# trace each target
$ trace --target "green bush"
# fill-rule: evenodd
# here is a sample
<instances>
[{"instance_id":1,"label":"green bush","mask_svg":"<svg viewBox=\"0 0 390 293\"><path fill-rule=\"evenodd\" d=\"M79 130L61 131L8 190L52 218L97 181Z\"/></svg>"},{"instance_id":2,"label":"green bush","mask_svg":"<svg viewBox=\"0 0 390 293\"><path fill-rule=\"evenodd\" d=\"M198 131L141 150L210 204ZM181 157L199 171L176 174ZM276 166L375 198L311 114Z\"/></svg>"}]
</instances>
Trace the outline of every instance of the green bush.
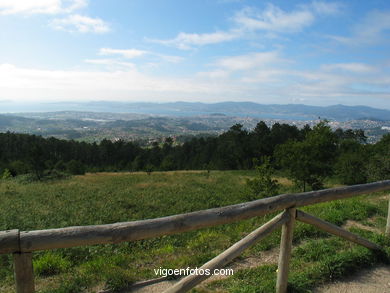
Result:
<instances>
[{"instance_id":1,"label":"green bush","mask_svg":"<svg viewBox=\"0 0 390 293\"><path fill-rule=\"evenodd\" d=\"M279 188L278 180L272 179L272 175L274 174L274 170L270 163L270 159L271 158L267 157L263 159L264 163L255 167L257 174L256 178L247 180L247 185L251 189L252 193L248 200L273 196L278 194Z\"/></svg>"},{"instance_id":2,"label":"green bush","mask_svg":"<svg viewBox=\"0 0 390 293\"><path fill-rule=\"evenodd\" d=\"M51 252L47 253L46 253L41 257L36 260L33 261L34 269L35 273L42 276L49 276L58 274L66 271L70 268L71 264L70 261L58 254L55 254Z\"/></svg>"},{"instance_id":3,"label":"green bush","mask_svg":"<svg viewBox=\"0 0 390 293\"><path fill-rule=\"evenodd\" d=\"M26 174L30 172L31 170L31 166L27 163L20 160L15 160L17 161L13 161L9 164L9 168L12 174L17 175Z\"/></svg>"},{"instance_id":4,"label":"green bush","mask_svg":"<svg viewBox=\"0 0 390 293\"><path fill-rule=\"evenodd\" d=\"M12 178L12 175L9 169L5 169L3 173L1 178L4 179L8 179Z\"/></svg>"},{"instance_id":5,"label":"green bush","mask_svg":"<svg viewBox=\"0 0 390 293\"><path fill-rule=\"evenodd\" d=\"M117 292L122 289L129 286L133 283L134 283L134 277L131 272L127 271L124 269L117 267L111 267L106 273L106 286L111 290L115 292Z\"/></svg>"},{"instance_id":6,"label":"green bush","mask_svg":"<svg viewBox=\"0 0 390 293\"><path fill-rule=\"evenodd\" d=\"M367 182L367 164L366 160L362 154L357 152L355 153L345 153L340 156L335 166L335 171L338 177L341 181L341 183L349 185L358 184Z\"/></svg>"},{"instance_id":7,"label":"green bush","mask_svg":"<svg viewBox=\"0 0 390 293\"><path fill-rule=\"evenodd\" d=\"M84 175L86 170L85 171L85 166L79 161L75 160L71 160L66 164L66 168L67 172L73 175Z\"/></svg>"}]
</instances>

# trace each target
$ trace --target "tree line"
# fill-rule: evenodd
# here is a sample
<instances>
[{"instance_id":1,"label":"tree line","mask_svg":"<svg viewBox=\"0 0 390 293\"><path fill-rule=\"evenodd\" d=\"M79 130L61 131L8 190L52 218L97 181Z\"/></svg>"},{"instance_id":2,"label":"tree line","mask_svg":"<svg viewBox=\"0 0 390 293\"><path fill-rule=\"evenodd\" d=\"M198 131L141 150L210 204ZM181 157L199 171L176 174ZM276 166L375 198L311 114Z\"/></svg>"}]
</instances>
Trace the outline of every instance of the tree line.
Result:
<instances>
[{"instance_id":1,"label":"tree line","mask_svg":"<svg viewBox=\"0 0 390 293\"><path fill-rule=\"evenodd\" d=\"M385 136L375 144L367 144L363 130L347 130L337 129L333 131L324 120L313 127L307 125L300 129L293 125L276 123L269 127L261 120L252 131L246 129L240 124L233 125L229 130L218 136L193 138L181 144L175 144L171 137L166 138L162 144L156 142L148 147L142 147L136 142L128 142L120 140L114 142L105 139L98 143L90 143L41 137L35 135L11 133L0 133L0 175L7 171L8 176L32 173L39 179L54 173L63 172L74 174L82 174L87 171L91 172L106 171L139 171L204 169L209 170L253 169L259 161L269 160L272 167L283 172L304 188L308 187L315 189L321 188L324 177L335 175L345 184L353 184L389 178L390 170L390 134Z\"/></svg>"}]
</instances>

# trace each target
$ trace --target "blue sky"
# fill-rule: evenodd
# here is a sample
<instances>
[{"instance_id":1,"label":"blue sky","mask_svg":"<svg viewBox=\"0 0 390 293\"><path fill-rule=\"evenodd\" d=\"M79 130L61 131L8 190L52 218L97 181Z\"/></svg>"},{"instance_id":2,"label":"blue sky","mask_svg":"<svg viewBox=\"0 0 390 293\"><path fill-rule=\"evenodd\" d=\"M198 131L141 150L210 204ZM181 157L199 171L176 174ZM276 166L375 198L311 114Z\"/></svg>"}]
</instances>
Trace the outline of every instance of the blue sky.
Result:
<instances>
[{"instance_id":1,"label":"blue sky","mask_svg":"<svg viewBox=\"0 0 390 293\"><path fill-rule=\"evenodd\" d=\"M286 1L205 0L0 0L0 101L34 102L39 101L86 101L93 100L166 102L171 101L197 101L204 102L233 101L252 101L260 103L327 105L338 104L371 106L390 109L390 4L389 0L355 1Z\"/></svg>"}]
</instances>

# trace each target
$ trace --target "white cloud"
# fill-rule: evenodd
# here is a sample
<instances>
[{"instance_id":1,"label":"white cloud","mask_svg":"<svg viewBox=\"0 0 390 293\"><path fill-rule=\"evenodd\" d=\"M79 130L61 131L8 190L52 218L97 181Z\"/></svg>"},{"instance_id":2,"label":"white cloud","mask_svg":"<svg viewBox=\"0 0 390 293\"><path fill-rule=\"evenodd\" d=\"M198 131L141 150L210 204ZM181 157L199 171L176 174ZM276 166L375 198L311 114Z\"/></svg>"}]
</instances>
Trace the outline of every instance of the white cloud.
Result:
<instances>
[{"instance_id":1,"label":"white cloud","mask_svg":"<svg viewBox=\"0 0 390 293\"><path fill-rule=\"evenodd\" d=\"M325 104L329 101L335 101L339 103L351 103L360 97L366 97L378 101L382 100L390 105L390 92L388 86L390 77L386 68L357 62L320 65L317 70L291 69L292 62L283 58L277 50L269 52L254 52L249 54L222 58L209 65L211 70L184 77L180 76L156 76L139 71L135 65L123 59L86 59L86 63L105 66L103 70L96 66L93 70L48 70L32 68L24 68L6 64L0 65L0 95L8 99L14 99L35 100L39 99L88 100L104 99L121 100L136 100L145 99L158 101L193 100L208 102L226 100L249 100L270 103L285 103L304 99L313 103L320 103Z\"/></svg>"},{"instance_id":2,"label":"white cloud","mask_svg":"<svg viewBox=\"0 0 390 293\"><path fill-rule=\"evenodd\" d=\"M149 41L175 47L186 50L194 47L231 41L247 36L250 32L264 31L266 37L276 37L276 33L294 33L302 31L306 27L311 25L315 20L317 15L331 15L339 13L341 5L334 2L328 2L314 1L307 5L299 5L296 10L289 11L285 11L278 7L272 4L268 4L263 10L247 7L237 12L233 18L233 27L224 31L222 30L209 33L189 33L181 32L173 39L164 40L148 39Z\"/></svg>"},{"instance_id":3,"label":"white cloud","mask_svg":"<svg viewBox=\"0 0 390 293\"><path fill-rule=\"evenodd\" d=\"M155 55L159 57L163 60L170 63L178 63L184 60L184 58L179 56L167 55L166 55L155 53Z\"/></svg>"},{"instance_id":4,"label":"white cloud","mask_svg":"<svg viewBox=\"0 0 390 293\"><path fill-rule=\"evenodd\" d=\"M221 69L218 69L214 70L205 72L201 72L197 73L197 76L201 78L206 78L210 80L221 79L227 79L230 75L230 71Z\"/></svg>"},{"instance_id":5,"label":"white cloud","mask_svg":"<svg viewBox=\"0 0 390 293\"><path fill-rule=\"evenodd\" d=\"M279 99L283 103L305 99L312 102L325 103L330 100L342 103L347 103L349 98L351 102L357 97L365 96L374 99L390 99L390 92L388 88L389 75L379 67L357 62L330 64L324 64L316 70L303 70L291 69L292 61L283 59L277 51L254 53L245 55L221 58L213 64L214 68L207 72L201 72L196 75L200 78L206 78L210 83L219 82L226 84L236 84L246 88L241 95L253 95L259 97L265 95L269 98Z\"/></svg>"},{"instance_id":6,"label":"white cloud","mask_svg":"<svg viewBox=\"0 0 390 293\"><path fill-rule=\"evenodd\" d=\"M237 56L225 57L218 60L211 65L214 67L211 71L204 72L200 72L196 75L201 78L207 78L211 81L219 80L228 83L236 82L243 83L262 84L267 82L271 83L280 81L280 77L286 74L287 70L278 68L291 63L290 61L280 57L278 52L274 51L269 52L256 52Z\"/></svg>"},{"instance_id":7,"label":"white cloud","mask_svg":"<svg viewBox=\"0 0 390 293\"><path fill-rule=\"evenodd\" d=\"M78 9L85 7L87 4L87 0L0 0L0 15L19 14L50 14L69 13Z\"/></svg>"},{"instance_id":8,"label":"white cloud","mask_svg":"<svg viewBox=\"0 0 390 293\"><path fill-rule=\"evenodd\" d=\"M144 55L150 53L147 51L135 49L119 49L105 48L101 48L99 51L99 55L119 55L123 57L128 59L132 59L138 57L140 57Z\"/></svg>"},{"instance_id":9,"label":"white cloud","mask_svg":"<svg viewBox=\"0 0 390 293\"><path fill-rule=\"evenodd\" d=\"M326 64L321 67L326 71L340 70L355 73L369 73L377 71L378 70L374 67L366 64L360 63L339 63L335 64Z\"/></svg>"},{"instance_id":10,"label":"white cloud","mask_svg":"<svg viewBox=\"0 0 390 293\"><path fill-rule=\"evenodd\" d=\"M244 55L230 57L226 57L219 60L216 63L217 66L231 71L243 70L247 70L255 68L263 67L269 64L274 64L282 61L277 52L258 52L256 53L252 53Z\"/></svg>"},{"instance_id":11,"label":"white cloud","mask_svg":"<svg viewBox=\"0 0 390 293\"><path fill-rule=\"evenodd\" d=\"M155 77L143 74L135 69L129 68L125 70L108 71L48 70L29 68L23 68L8 64L2 64L0 67L0 93L10 99L22 99L26 100L49 99L54 96L56 99L61 98L68 100L103 99L112 98L116 100L132 97L138 98L147 96L152 97L156 97L160 96L176 100L186 96L194 97L204 96L206 100L212 95L219 96L222 92L227 95L238 92L234 85L218 84L207 81L194 80L193 78L185 78ZM30 95L25 95L27 91ZM95 61L88 61L94 63Z\"/></svg>"},{"instance_id":12,"label":"white cloud","mask_svg":"<svg viewBox=\"0 0 390 293\"><path fill-rule=\"evenodd\" d=\"M166 55L149 51L142 50L136 49L121 49L105 48L101 48L98 54L101 55L118 55L123 58L128 59L132 59L140 57L147 56L156 57L164 61L171 63L176 63L180 62L184 59L180 56L176 56Z\"/></svg>"},{"instance_id":13,"label":"white cloud","mask_svg":"<svg viewBox=\"0 0 390 293\"><path fill-rule=\"evenodd\" d=\"M216 31L218 32L200 34L196 33L186 33L182 32L177 35L174 39L168 40L148 40L150 41L166 45L174 46L180 49L191 49L193 45L199 46L229 41L233 40L239 37L240 35L238 31L230 31L226 32L222 31Z\"/></svg>"},{"instance_id":14,"label":"white cloud","mask_svg":"<svg viewBox=\"0 0 390 293\"><path fill-rule=\"evenodd\" d=\"M335 2L326 2L318 1L314 1L308 5L309 9L311 9L315 12L321 15L334 15L339 14L343 6L341 3Z\"/></svg>"},{"instance_id":15,"label":"white cloud","mask_svg":"<svg viewBox=\"0 0 390 293\"><path fill-rule=\"evenodd\" d=\"M99 18L93 18L76 14L62 18L58 18L51 21L50 24L54 29L61 30L69 32L91 33L95 33L99 34L102 33L106 33L110 31L110 27L106 22Z\"/></svg>"},{"instance_id":16,"label":"white cloud","mask_svg":"<svg viewBox=\"0 0 390 293\"><path fill-rule=\"evenodd\" d=\"M286 87L286 94L290 95L294 95L298 97L306 97L313 101L317 99L322 99L323 101L330 100L332 97L337 98L337 103L347 104L349 100L356 101L360 96L370 100L377 99L383 99L383 102L389 103L390 97L390 92L388 87L389 75L384 72L379 72L380 68L368 67L362 66L358 63L348 63L346 64L339 64L325 65L321 66L319 70L307 71L300 71L296 70L290 72L289 80L294 82L290 86ZM358 73L360 74L347 74L343 71ZM373 75L372 71L377 71L378 74Z\"/></svg>"},{"instance_id":17,"label":"white cloud","mask_svg":"<svg viewBox=\"0 0 390 293\"><path fill-rule=\"evenodd\" d=\"M241 80L242 82L249 83L257 84L266 83L269 85L279 84L284 81L283 80L282 76L289 76L287 72L289 71L276 69L269 68L267 69L262 69L256 70L250 74L242 77Z\"/></svg>"},{"instance_id":18,"label":"white cloud","mask_svg":"<svg viewBox=\"0 0 390 293\"><path fill-rule=\"evenodd\" d=\"M351 36L346 37L342 36L332 35L328 37L340 43L347 45L357 46L364 45L374 45L388 40L390 29L390 11L370 11L367 15L359 24L354 27Z\"/></svg>"},{"instance_id":19,"label":"white cloud","mask_svg":"<svg viewBox=\"0 0 390 293\"><path fill-rule=\"evenodd\" d=\"M384 33L390 31L390 11L376 11L369 13L363 23L359 25L355 28L355 32L358 37L361 41L368 42L376 42L381 40Z\"/></svg>"},{"instance_id":20,"label":"white cloud","mask_svg":"<svg viewBox=\"0 0 390 293\"><path fill-rule=\"evenodd\" d=\"M236 14L234 19L236 23L249 30L261 30L275 32L298 32L313 23L315 19L313 12L307 9L301 9L289 12L287 12L272 4L268 4L265 10L261 11L250 8L246 8Z\"/></svg>"},{"instance_id":21,"label":"white cloud","mask_svg":"<svg viewBox=\"0 0 390 293\"><path fill-rule=\"evenodd\" d=\"M87 59L83 61L90 64L99 65L104 65L114 69L123 68L131 69L135 69L136 68L135 64L128 62L119 61L114 59Z\"/></svg>"},{"instance_id":22,"label":"white cloud","mask_svg":"<svg viewBox=\"0 0 390 293\"><path fill-rule=\"evenodd\" d=\"M69 14L61 18L52 19L49 23L50 26L55 29L71 32L91 33L105 33L110 31L110 27L106 22L99 18L94 18L77 14L70 14L88 5L88 0L0 0L0 15L23 14L23 15L40 14L54 15L61 14Z\"/></svg>"}]
</instances>

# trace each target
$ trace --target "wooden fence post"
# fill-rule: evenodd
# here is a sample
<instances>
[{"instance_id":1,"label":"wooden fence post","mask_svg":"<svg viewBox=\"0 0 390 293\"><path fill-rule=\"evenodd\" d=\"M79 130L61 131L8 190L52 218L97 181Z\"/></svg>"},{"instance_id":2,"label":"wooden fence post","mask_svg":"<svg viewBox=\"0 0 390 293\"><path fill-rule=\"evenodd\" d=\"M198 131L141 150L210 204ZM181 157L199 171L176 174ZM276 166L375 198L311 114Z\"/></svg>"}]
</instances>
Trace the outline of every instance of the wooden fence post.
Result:
<instances>
[{"instance_id":1,"label":"wooden fence post","mask_svg":"<svg viewBox=\"0 0 390 293\"><path fill-rule=\"evenodd\" d=\"M214 270L223 268L224 266L242 253L246 249L250 247L276 229L288 221L289 217L287 212L278 215L263 225L259 228L249 234L245 237L211 260L202 266L201 266L199 270L208 270L213 274ZM211 276L206 274L190 274L176 283L170 288L169 288L162 293L180 293L187 292L201 282Z\"/></svg>"},{"instance_id":2,"label":"wooden fence post","mask_svg":"<svg viewBox=\"0 0 390 293\"><path fill-rule=\"evenodd\" d=\"M35 293L34 279L33 270L32 257L32 253L13 253L14 265L15 280L16 286L16 293Z\"/></svg>"},{"instance_id":3,"label":"wooden fence post","mask_svg":"<svg viewBox=\"0 0 390 293\"><path fill-rule=\"evenodd\" d=\"M387 221L386 230L385 232L386 236L390 237L390 193L389 195L388 210Z\"/></svg>"},{"instance_id":4,"label":"wooden fence post","mask_svg":"<svg viewBox=\"0 0 390 293\"><path fill-rule=\"evenodd\" d=\"M289 221L282 226L282 230L280 248L278 267L277 275L276 292L279 293L286 293L287 291L288 276L292 245L293 233L294 226L296 214L296 208L290 208L286 210L289 213L290 217Z\"/></svg>"}]
</instances>

